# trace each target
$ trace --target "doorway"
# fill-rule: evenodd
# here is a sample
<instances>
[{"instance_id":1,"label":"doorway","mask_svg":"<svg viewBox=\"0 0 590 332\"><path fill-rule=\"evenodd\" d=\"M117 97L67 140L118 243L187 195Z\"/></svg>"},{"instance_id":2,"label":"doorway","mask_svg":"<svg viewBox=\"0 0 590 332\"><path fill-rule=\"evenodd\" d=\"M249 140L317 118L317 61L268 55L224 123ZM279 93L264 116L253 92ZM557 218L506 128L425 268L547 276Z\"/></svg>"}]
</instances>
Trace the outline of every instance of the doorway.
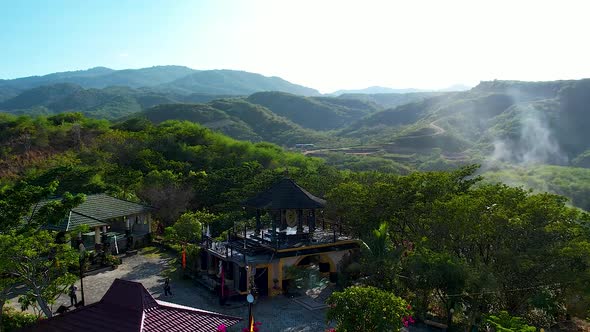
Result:
<instances>
[{"instance_id":1,"label":"doorway","mask_svg":"<svg viewBox=\"0 0 590 332\"><path fill-rule=\"evenodd\" d=\"M259 295L266 296L268 295L268 268L264 267L266 268L256 268L255 279L255 284Z\"/></svg>"}]
</instances>

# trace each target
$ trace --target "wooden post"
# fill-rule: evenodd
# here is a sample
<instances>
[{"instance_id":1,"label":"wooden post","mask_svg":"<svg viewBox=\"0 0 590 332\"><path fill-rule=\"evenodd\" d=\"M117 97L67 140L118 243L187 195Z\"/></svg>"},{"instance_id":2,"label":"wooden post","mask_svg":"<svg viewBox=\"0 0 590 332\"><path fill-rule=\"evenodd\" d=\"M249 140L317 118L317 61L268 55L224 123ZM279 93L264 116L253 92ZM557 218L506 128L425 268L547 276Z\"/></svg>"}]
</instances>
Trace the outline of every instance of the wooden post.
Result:
<instances>
[{"instance_id":1,"label":"wooden post","mask_svg":"<svg viewBox=\"0 0 590 332\"><path fill-rule=\"evenodd\" d=\"M280 231L286 230L287 226L286 217L286 210L280 210L280 225L279 227Z\"/></svg>"},{"instance_id":2,"label":"wooden post","mask_svg":"<svg viewBox=\"0 0 590 332\"><path fill-rule=\"evenodd\" d=\"M297 234L299 234L303 233L303 213L301 209L297 209L296 211L297 217Z\"/></svg>"},{"instance_id":3,"label":"wooden post","mask_svg":"<svg viewBox=\"0 0 590 332\"><path fill-rule=\"evenodd\" d=\"M276 221L277 217L276 213L274 214L272 214L272 221L271 225L272 229L271 232L271 242L274 246L275 241L277 237L276 232L276 226L277 228Z\"/></svg>"},{"instance_id":4,"label":"wooden post","mask_svg":"<svg viewBox=\"0 0 590 332\"><path fill-rule=\"evenodd\" d=\"M333 242L336 242L337 238L336 233L336 226L335 228L333 224L332 223L333 233Z\"/></svg>"}]
</instances>

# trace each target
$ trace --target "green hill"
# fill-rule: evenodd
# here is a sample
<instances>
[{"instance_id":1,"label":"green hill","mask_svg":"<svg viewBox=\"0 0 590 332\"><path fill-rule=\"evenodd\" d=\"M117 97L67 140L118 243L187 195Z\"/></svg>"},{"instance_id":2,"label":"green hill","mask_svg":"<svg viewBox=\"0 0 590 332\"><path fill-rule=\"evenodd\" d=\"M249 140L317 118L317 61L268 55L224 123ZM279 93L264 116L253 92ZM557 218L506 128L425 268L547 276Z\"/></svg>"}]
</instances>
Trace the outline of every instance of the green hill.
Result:
<instances>
[{"instance_id":1,"label":"green hill","mask_svg":"<svg viewBox=\"0 0 590 332\"><path fill-rule=\"evenodd\" d=\"M133 116L133 118L145 118L156 124L169 120L184 120L199 123L209 128L223 133L235 139L254 141L266 141L287 146L293 146L297 143L306 142L323 145L330 140L327 135L305 129L259 105L252 104L242 99L217 99L207 104L177 104L159 105Z\"/></svg>"},{"instance_id":2,"label":"green hill","mask_svg":"<svg viewBox=\"0 0 590 332\"><path fill-rule=\"evenodd\" d=\"M156 66L154 67L137 69L115 70L103 67L98 67L85 70L56 73L40 76L34 76L0 81L0 86L9 86L23 90L41 86L62 83L69 83L79 85L86 88L102 88L113 85L120 85L132 87L152 86L169 82L194 72L194 70L187 67L177 66Z\"/></svg>"},{"instance_id":3,"label":"green hill","mask_svg":"<svg viewBox=\"0 0 590 332\"><path fill-rule=\"evenodd\" d=\"M276 114L287 118L303 127L318 130L330 130L339 128L356 120L361 118L367 114L375 112L378 108L373 104L356 100L341 99L324 97L307 97L299 96L287 93L275 92L261 92L250 95L247 99L249 102L261 105L269 109Z\"/></svg>"},{"instance_id":4,"label":"green hill","mask_svg":"<svg viewBox=\"0 0 590 332\"><path fill-rule=\"evenodd\" d=\"M382 108L393 108L401 105L418 101L428 98L443 94L443 92L413 92L411 93L378 93L374 94L354 93L346 93L338 96L339 99L354 99L372 103L378 105Z\"/></svg>"},{"instance_id":5,"label":"green hill","mask_svg":"<svg viewBox=\"0 0 590 332\"><path fill-rule=\"evenodd\" d=\"M208 70L206 71L199 71L165 84L160 85L158 88L162 90L188 94L193 93L199 93L223 95L248 95L260 91L281 91L304 95L320 95L316 90L308 88L288 82L278 77L266 77L262 75L243 71L227 70Z\"/></svg>"},{"instance_id":6,"label":"green hill","mask_svg":"<svg viewBox=\"0 0 590 332\"><path fill-rule=\"evenodd\" d=\"M166 96L159 93L140 91L125 87L111 87L103 89L85 89L77 85L65 83L51 85L39 87L27 90L0 103L0 111L18 114L52 114L66 112L80 112L90 117L112 119L138 112L145 108L164 103L175 102Z\"/></svg>"},{"instance_id":7,"label":"green hill","mask_svg":"<svg viewBox=\"0 0 590 332\"><path fill-rule=\"evenodd\" d=\"M279 77L266 77L262 75L243 71L225 70L207 70L201 71L181 66L156 66L147 68L116 70L103 67L98 67L86 70L55 73L42 76L35 76L6 80L0 80L0 100L9 88L14 90L21 91L42 86L64 83L78 85L84 88L103 88L111 86L124 86L132 88L139 88L148 87L153 91L186 95L194 93L220 95L248 95L255 92L264 91L282 91L304 95L320 95L316 90L291 83Z\"/></svg>"},{"instance_id":8,"label":"green hill","mask_svg":"<svg viewBox=\"0 0 590 332\"><path fill-rule=\"evenodd\" d=\"M535 82L501 81L483 82L469 91L448 93L375 113L341 130L339 134L344 137L359 138L372 137L370 142L386 144L397 141L400 146L416 145L417 148L431 147L456 152L460 149L469 154L493 157L503 161L515 163L541 163L564 164L590 148L584 124L589 118L586 105L590 104L590 80L573 81ZM437 128L436 133L428 134L425 130L433 126Z\"/></svg>"}]
</instances>

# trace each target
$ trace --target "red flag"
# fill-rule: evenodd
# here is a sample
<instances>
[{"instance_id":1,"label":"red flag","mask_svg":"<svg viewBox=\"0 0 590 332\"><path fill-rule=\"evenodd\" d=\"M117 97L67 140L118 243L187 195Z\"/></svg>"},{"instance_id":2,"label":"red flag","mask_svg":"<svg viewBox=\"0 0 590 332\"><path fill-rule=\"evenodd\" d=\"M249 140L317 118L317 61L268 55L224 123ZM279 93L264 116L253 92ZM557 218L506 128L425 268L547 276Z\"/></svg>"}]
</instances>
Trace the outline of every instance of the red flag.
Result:
<instances>
[{"instance_id":1,"label":"red flag","mask_svg":"<svg viewBox=\"0 0 590 332\"><path fill-rule=\"evenodd\" d=\"M183 246L182 253L182 268L185 269L186 267L186 252L184 247Z\"/></svg>"}]
</instances>

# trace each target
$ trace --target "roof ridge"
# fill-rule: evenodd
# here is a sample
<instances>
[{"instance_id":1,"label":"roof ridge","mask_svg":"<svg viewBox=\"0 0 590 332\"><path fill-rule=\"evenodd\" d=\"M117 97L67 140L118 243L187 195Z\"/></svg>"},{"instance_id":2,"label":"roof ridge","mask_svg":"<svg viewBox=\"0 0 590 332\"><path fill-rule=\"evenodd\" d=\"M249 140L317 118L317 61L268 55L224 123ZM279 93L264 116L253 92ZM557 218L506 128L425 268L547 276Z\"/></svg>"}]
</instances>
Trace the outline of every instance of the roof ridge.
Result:
<instances>
[{"instance_id":1,"label":"roof ridge","mask_svg":"<svg viewBox=\"0 0 590 332\"><path fill-rule=\"evenodd\" d=\"M199 309L173 303L155 299L158 305L157 307L148 308L152 310L160 308L169 309L176 309L188 312L193 312L207 315L217 317L230 317L236 319L241 319L240 317L232 316L210 311Z\"/></svg>"},{"instance_id":2,"label":"roof ridge","mask_svg":"<svg viewBox=\"0 0 590 332\"><path fill-rule=\"evenodd\" d=\"M141 202L135 202L125 199L120 198L110 195L106 193L97 193L95 194L91 194L86 196L96 196L100 195L105 196L116 199L122 201L130 203L137 204L147 207L155 209L156 208L148 204L145 204Z\"/></svg>"}]
</instances>

